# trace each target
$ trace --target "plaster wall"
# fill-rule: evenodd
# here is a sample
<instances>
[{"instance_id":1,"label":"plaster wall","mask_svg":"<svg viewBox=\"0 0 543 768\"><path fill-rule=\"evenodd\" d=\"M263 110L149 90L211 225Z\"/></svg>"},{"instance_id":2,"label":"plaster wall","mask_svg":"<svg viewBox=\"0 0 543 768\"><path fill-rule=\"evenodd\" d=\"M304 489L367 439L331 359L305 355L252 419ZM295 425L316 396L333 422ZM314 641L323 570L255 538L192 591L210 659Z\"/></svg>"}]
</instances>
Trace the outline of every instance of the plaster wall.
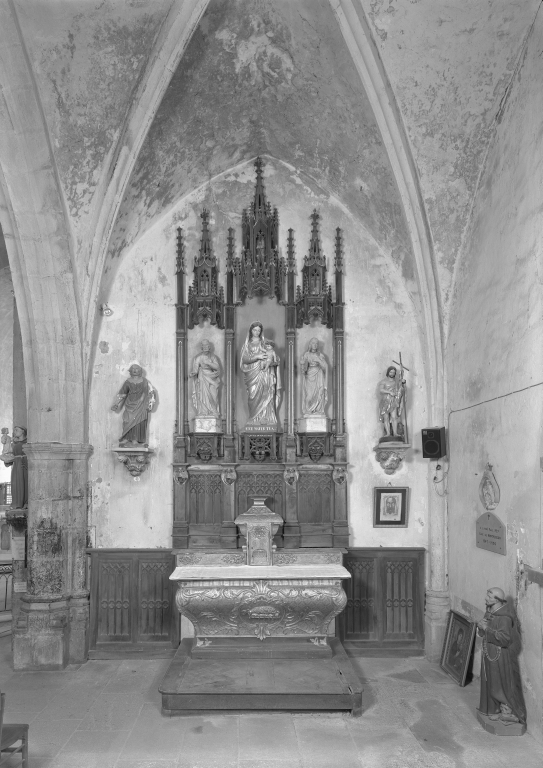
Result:
<instances>
[{"instance_id":1,"label":"plaster wall","mask_svg":"<svg viewBox=\"0 0 543 768\"><path fill-rule=\"evenodd\" d=\"M123 256L108 302L114 314L103 318L93 377L90 404L90 440L94 447L90 471L92 489L91 540L99 547L170 547L172 511L172 439L175 416L175 227L184 227L189 280L201 233L199 213L204 206L210 209L213 246L220 263L220 282L224 284L227 227L234 225L239 248L241 211L252 202L254 191L254 170L251 162L233 168L176 203ZM377 386L387 367L401 350L408 368L408 430L416 436L426 421L423 370L417 318L399 270L338 199L288 165L267 156L265 178L268 200L279 209L281 248L286 249L288 227L295 228L298 280L310 237L310 214L315 206L322 213L322 248L332 268L335 230L338 225L344 230L346 269L346 414L350 454L349 497L353 546L427 546L427 468L417 440L403 467L392 477L386 476L374 458L373 448L381 433L377 405ZM158 407L150 420L149 444L157 453L139 482L135 482L111 451L120 436L120 417L108 409L133 360L139 360L158 393ZM409 528L389 530L372 528L372 488L390 483L411 488ZM221 332L212 328L197 330L195 342L205 335L213 339L215 353L224 361ZM323 337L323 327L303 328L297 353L298 358L312 335ZM248 328L239 317L238 340L239 349ZM282 326L274 332L281 352ZM238 385L242 393L243 383L240 371Z\"/></svg>"},{"instance_id":2,"label":"plaster wall","mask_svg":"<svg viewBox=\"0 0 543 768\"><path fill-rule=\"evenodd\" d=\"M525 586L517 571L522 561L540 567L542 558L540 469L543 366L541 343L542 325L541 276L543 181L543 130L540 118L543 107L540 52L543 46L543 21L540 14L533 28L506 103L501 113L477 195L465 256L458 272L447 357L450 405L449 430L450 451L449 500L450 585L453 605L474 618L479 618L488 586L501 586L516 605L522 629L521 669L528 710L528 727L539 739L543 738L542 717L543 686L541 660L541 590L537 585ZM507 528L507 556L490 553L475 547L475 520L484 510L477 491L486 463L490 461L501 490L501 500L495 512Z\"/></svg>"},{"instance_id":3,"label":"plaster wall","mask_svg":"<svg viewBox=\"0 0 543 768\"><path fill-rule=\"evenodd\" d=\"M538 0L488 0L484 2L465 2L445 3L426 0L403 2L396 0L361 0L375 42L389 78L403 119L417 167L426 211L431 229L445 325L448 320L456 260L461 249L486 151L505 92L513 74L525 37L540 4Z\"/></svg>"}]
</instances>

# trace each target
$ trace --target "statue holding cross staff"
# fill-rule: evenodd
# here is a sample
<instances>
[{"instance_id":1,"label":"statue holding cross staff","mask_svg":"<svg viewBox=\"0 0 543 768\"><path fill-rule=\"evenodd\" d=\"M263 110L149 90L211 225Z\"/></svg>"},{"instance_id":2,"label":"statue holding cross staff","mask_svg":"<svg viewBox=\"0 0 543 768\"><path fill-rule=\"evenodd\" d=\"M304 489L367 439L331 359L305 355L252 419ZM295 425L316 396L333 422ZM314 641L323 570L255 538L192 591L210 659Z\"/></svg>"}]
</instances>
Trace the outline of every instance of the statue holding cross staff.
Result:
<instances>
[{"instance_id":1,"label":"statue holding cross staff","mask_svg":"<svg viewBox=\"0 0 543 768\"><path fill-rule=\"evenodd\" d=\"M410 370L403 365L401 353L399 353L399 362L393 361L394 365L388 366L385 377L379 382L379 419L383 424L384 436L380 438L379 443L392 441L401 442L407 442L407 434L405 414L405 405L406 383L403 372ZM396 365L400 370L399 375Z\"/></svg>"}]
</instances>

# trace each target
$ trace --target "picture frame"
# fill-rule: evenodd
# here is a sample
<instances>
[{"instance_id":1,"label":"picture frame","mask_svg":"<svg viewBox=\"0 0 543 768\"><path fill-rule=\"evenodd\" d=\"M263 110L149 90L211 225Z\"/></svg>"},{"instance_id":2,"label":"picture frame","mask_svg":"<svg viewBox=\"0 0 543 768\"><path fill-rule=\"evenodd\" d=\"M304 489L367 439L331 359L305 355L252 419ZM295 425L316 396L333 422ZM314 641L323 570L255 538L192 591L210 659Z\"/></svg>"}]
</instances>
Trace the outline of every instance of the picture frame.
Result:
<instances>
[{"instance_id":1,"label":"picture frame","mask_svg":"<svg viewBox=\"0 0 543 768\"><path fill-rule=\"evenodd\" d=\"M466 616L451 610L449 614L440 663L441 668L460 686L465 686L467 674L476 632L476 623L469 620Z\"/></svg>"},{"instance_id":2,"label":"picture frame","mask_svg":"<svg viewBox=\"0 0 543 768\"><path fill-rule=\"evenodd\" d=\"M374 487L374 509L373 528L395 528L408 526L408 496L409 488L405 487Z\"/></svg>"}]
</instances>

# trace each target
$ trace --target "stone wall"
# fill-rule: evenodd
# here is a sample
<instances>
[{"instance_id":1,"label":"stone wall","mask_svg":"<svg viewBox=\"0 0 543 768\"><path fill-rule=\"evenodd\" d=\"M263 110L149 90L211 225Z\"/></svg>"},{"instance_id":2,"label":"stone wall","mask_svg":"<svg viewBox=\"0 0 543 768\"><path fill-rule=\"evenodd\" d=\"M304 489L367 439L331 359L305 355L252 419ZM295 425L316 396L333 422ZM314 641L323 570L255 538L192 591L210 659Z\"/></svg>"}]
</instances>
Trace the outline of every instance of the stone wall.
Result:
<instances>
[{"instance_id":1,"label":"stone wall","mask_svg":"<svg viewBox=\"0 0 543 768\"><path fill-rule=\"evenodd\" d=\"M540 14L530 34L522 60L496 120L495 133L475 202L471 228L458 274L448 351L450 467L449 502L450 580L453 606L475 618L480 618L487 587L501 585L517 608L522 628L522 672L528 711L528 729L542 739L541 592L537 585L525 587L518 575L522 561L539 568L542 559L540 468L543 370L541 276L543 181L543 130L540 117L543 107L540 83L543 22ZM495 512L507 528L507 553L504 557L475 547L475 520L484 510L477 491L486 463L490 461L501 490L501 500Z\"/></svg>"},{"instance_id":2,"label":"stone wall","mask_svg":"<svg viewBox=\"0 0 543 768\"><path fill-rule=\"evenodd\" d=\"M227 228L234 225L239 248L241 210L253 200L254 170L251 161L215 178L212 182L180 200L125 253L108 300L113 315L103 317L92 381L90 408L90 442L94 446L90 474L93 496L90 516L91 538L99 547L170 547L172 511L172 439L175 416L175 254L176 226L182 226L186 234L187 265L190 270L200 240L200 212L203 206L210 208L214 250L220 260L220 279L224 285ZM421 458L420 428L426 425L426 399L417 318L399 269L337 199L327 194L309 178L270 158L266 158L266 192L271 203L279 208L281 246L285 254L288 227L295 229L299 281L303 257L309 246L311 212L315 206L321 212L323 249L332 268L335 226L344 229L346 267L346 392L350 458L349 495L352 542L354 546L427 546L427 461ZM158 392L158 406L150 422L150 445L157 453L139 482L135 482L111 451L120 436L121 417L109 409L132 361L138 360ZM377 408L377 384L400 350L409 369L408 427L415 447L395 476L386 476L375 460L373 448L381 434ZM411 487L409 528L384 531L372 528L372 487L389 483ZM300 334L299 357L306 346L308 335L323 335L320 325L315 331L304 327ZM214 326L207 335L214 340L216 353L222 358L221 333Z\"/></svg>"}]
</instances>

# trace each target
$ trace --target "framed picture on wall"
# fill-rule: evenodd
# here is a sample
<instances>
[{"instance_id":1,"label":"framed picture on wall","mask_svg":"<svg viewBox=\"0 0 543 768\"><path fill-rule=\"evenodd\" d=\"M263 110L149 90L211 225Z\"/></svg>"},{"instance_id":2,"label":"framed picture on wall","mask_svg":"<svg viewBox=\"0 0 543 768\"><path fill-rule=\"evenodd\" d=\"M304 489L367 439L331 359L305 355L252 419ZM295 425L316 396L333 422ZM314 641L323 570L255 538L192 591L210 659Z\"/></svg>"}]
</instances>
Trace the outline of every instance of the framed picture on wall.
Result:
<instances>
[{"instance_id":1,"label":"framed picture on wall","mask_svg":"<svg viewBox=\"0 0 543 768\"><path fill-rule=\"evenodd\" d=\"M407 527L408 499L408 493L409 489L406 487L374 487L374 514L373 527L380 528Z\"/></svg>"},{"instance_id":2,"label":"framed picture on wall","mask_svg":"<svg viewBox=\"0 0 543 768\"><path fill-rule=\"evenodd\" d=\"M476 629L476 624L461 614L454 611L450 611L442 652L440 666L461 686L465 685Z\"/></svg>"}]
</instances>

